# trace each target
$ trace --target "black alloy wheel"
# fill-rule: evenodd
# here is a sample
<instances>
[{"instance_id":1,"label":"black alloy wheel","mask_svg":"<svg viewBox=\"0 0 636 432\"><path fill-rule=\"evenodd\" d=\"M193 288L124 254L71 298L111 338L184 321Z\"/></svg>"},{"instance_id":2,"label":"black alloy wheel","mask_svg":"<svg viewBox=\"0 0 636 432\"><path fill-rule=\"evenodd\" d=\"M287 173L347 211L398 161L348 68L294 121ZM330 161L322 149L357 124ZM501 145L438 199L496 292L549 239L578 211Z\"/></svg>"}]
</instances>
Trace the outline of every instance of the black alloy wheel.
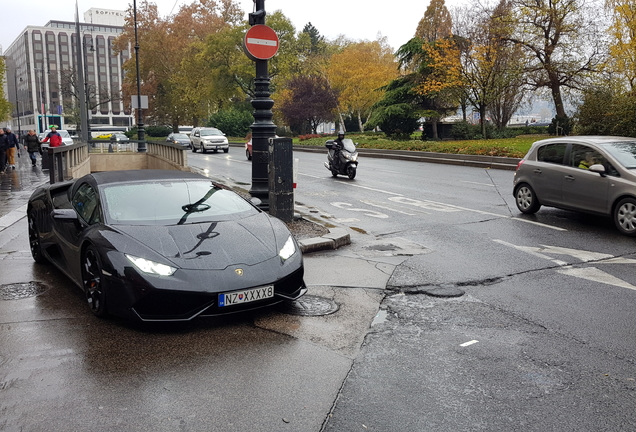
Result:
<instances>
[{"instance_id":1,"label":"black alloy wheel","mask_svg":"<svg viewBox=\"0 0 636 432\"><path fill-rule=\"evenodd\" d=\"M533 214L537 212L541 206L541 205L534 191L531 186L525 183L521 183L517 188L514 195L515 197L515 202L518 208L522 213L527 214Z\"/></svg>"},{"instance_id":2,"label":"black alloy wheel","mask_svg":"<svg viewBox=\"0 0 636 432\"><path fill-rule=\"evenodd\" d=\"M49 262L44 256L41 249L41 244L39 232L36 225L34 216L31 213L28 217L28 227L29 241L31 253L33 258L35 262L41 264Z\"/></svg>"},{"instance_id":3,"label":"black alloy wheel","mask_svg":"<svg viewBox=\"0 0 636 432\"><path fill-rule=\"evenodd\" d=\"M82 263L82 282L88 304L93 314L98 317L103 317L107 315L106 302L106 295L103 284L102 277L102 266L96 250L93 246L88 246L83 254Z\"/></svg>"},{"instance_id":4,"label":"black alloy wheel","mask_svg":"<svg viewBox=\"0 0 636 432\"><path fill-rule=\"evenodd\" d=\"M633 198L623 198L616 206L614 210L614 221L617 228L622 234L629 236L636 236L636 200Z\"/></svg>"}]
</instances>

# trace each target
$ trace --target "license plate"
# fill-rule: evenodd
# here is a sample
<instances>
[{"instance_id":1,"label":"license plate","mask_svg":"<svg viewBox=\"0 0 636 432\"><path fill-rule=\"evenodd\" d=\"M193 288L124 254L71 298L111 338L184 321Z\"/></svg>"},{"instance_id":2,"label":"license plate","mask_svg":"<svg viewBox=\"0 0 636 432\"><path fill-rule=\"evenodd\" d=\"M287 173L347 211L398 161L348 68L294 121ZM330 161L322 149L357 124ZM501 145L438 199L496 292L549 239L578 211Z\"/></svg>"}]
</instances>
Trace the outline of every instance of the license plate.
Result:
<instances>
[{"instance_id":1,"label":"license plate","mask_svg":"<svg viewBox=\"0 0 636 432\"><path fill-rule=\"evenodd\" d=\"M274 286L272 285L265 286L241 291L219 294L218 299L219 307L223 307L251 302L274 297Z\"/></svg>"}]
</instances>

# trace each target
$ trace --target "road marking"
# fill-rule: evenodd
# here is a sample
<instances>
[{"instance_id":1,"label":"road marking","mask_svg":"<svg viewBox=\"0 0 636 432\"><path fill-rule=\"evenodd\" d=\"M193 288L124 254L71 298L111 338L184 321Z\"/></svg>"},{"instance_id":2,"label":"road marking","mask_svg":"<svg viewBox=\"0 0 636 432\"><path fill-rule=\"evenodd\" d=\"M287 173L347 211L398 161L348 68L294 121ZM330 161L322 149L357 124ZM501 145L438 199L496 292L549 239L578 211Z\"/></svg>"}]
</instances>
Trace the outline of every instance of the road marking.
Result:
<instances>
[{"instance_id":1,"label":"road marking","mask_svg":"<svg viewBox=\"0 0 636 432\"><path fill-rule=\"evenodd\" d=\"M550 254L567 255L579 260L584 263L593 262L597 264L635 264L636 260L625 258L618 258L608 254L554 246L540 245L542 247L532 247L515 245L498 239L493 239L496 243L511 247L537 257L549 260L563 268L556 270L558 273L583 279L595 282L629 289L636 290L636 286L613 276L595 267L576 268L569 264L563 261L554 259L544 254Z\"/></svg>"},{"instance_id":2,"label":"road marking","mask_svg":"<svg viewBox=\"0 0 636 432\"><path fill-rule=\"evenodd\" d=\"M561 269L556 272L563 274L589 280L595 282L629 289L636 290L636 286L630 284L605 272L594 267L582 268L577 268L570 267Z\"/></svg>"},{"instance_id":3,"label":"road marking","mask_svg":"<svg viewBox=\"0 0 636 432\"><path fill-rule=\"evenodd\" d=\"M395 209L377 204L364 200L359 200L363 203L372 206L399 213L406 215L415 216L416 214L409 213L405 212ZM428 214L430 213L425 213Z\"/></svg>"},{"instance_id":4,"label":"road marking","mask_svg":"<svg viewBox=\"0 0 636 432\"><path fill-rule=\"evenodd\" d=\"M480 342L476 340L473 340L460 344L461 347L464 347L472 345L477 343Z\"/></svg>"},{"instance_id":5,"label":"road marking","mask_svg":"<svg viewBox=\"0 0 636 432\"><path fill-rule=\"evenodd\" d=\"M338 208L343 209L350 210L348 211L363 212L367 216L384 219L389 218L389 216L385 214L371 210L356 208L349 208L353 205L349 203L339 202L332 202L330 204Z\"/></svg>"},{"instance_id":6,"label":"road marking","mask_svg":"<svg viewBox=\"0 0 636 432\"><path fill-rule=\"evenodd\" d=\"M492 187L495 187L495 185L491 184L487 184L478 182L466 181L462 181L460 182L466 183L480 185Z\"/></svg>"}]
</instances>

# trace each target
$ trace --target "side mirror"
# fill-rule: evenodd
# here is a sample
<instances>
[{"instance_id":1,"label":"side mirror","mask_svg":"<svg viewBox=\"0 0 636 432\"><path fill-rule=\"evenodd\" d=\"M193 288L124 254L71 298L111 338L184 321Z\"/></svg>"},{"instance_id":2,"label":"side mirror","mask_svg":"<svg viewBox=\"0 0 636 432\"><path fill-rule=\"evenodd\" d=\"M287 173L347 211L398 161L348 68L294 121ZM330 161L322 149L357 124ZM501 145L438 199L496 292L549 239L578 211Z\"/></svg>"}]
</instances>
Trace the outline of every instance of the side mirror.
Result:
<instances>
[{"instance_id":1,"label":"side mirror","mask_svg":"<svg viewBox=\"0 0 636 432\"><path fill-rule=\"evenodd\" d=\"M62 220L76 220L78 219L77 214L74 209L54 209L51 216L55 219Z\"/></svg>"},{"instance_id":2,"label":"side mirror","mask_svg":"<svg viewBox=\"0 0 636 432\"><path fill-rule=\"evenodd\" d=\"M597 173L604 177L606 174L606 172L605 167L601 164L594 164L589 167L589 171Z\"/></svg>"}]
</instances>

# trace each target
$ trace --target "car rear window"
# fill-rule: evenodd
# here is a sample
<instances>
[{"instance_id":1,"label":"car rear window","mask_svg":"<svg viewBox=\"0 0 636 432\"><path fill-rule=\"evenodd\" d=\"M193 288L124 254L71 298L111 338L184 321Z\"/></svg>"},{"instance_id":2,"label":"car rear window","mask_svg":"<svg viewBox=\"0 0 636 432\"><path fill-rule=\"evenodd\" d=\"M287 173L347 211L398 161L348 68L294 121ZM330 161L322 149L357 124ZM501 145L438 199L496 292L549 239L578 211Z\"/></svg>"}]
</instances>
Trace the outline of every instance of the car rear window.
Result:
<instances>
[{"instance_id":1,"label":"car rear window","mask_svg":"<svg viewBox=\"0 0 636 432\"><path fill-rule=\"evenodd\" d=\"M208 181L196 181L171 180L142 183L118 184L108 186L103 189L105 211L110 224L133 225L174 225L178 224L211 222L245 217L259 212L253 206L235 193L231 191L218 188Z\"/></svg>"},{"instance_id":2,"label":"car rear window","mask_svg":"<svg viewBox=\"0 0 636 432\"><path fill-rule=\"evenodd\" d=\"M547 144L540 147L537 151L537 160L540 161L549 163L562 164L564 163L564 158L567 146L566 144Z\"/></svg>"}]
</instances>

